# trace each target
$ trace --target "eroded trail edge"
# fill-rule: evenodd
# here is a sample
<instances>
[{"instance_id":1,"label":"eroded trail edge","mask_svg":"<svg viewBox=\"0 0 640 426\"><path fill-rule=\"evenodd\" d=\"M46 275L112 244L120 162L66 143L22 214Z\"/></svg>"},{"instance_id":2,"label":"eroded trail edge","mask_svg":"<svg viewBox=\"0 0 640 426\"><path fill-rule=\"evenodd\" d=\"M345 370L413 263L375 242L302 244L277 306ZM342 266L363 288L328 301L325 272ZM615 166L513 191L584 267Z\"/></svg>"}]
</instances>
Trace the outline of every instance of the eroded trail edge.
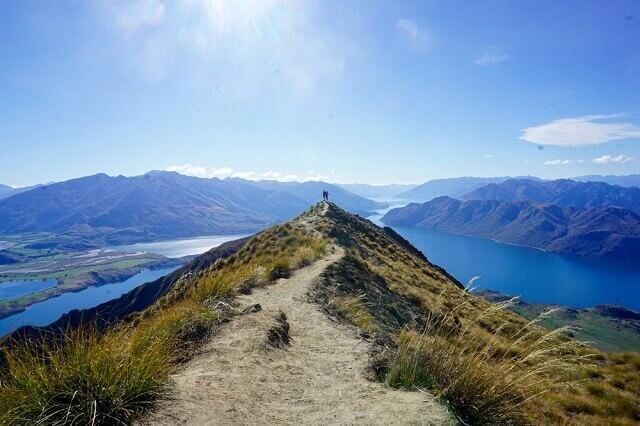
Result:
<instances>
[{"instance_id":1,"label":"eroded trail edge","mask_svg":"<svg viewBox=\"0 0 640 426\"><path fill-rule=\"evenodd\" d=\"M444 406L428 393L397 390L365 378L371 343L359 338L355 328L335 322L309 299L309 292L328 266L343 258L343 248L332 246L323 258L268 287L255 289L252 294L236 298L241 308L259 303L262 310L237 316L208 341L194 357L172 376L171 384L172 390L171 398L158 404L160 408L142 421L147 424L395 424L451 424L451 417ZM286 318L290 342L272 344L269 335L282 333L283 313Z\"/></svg>"}]
</instances>

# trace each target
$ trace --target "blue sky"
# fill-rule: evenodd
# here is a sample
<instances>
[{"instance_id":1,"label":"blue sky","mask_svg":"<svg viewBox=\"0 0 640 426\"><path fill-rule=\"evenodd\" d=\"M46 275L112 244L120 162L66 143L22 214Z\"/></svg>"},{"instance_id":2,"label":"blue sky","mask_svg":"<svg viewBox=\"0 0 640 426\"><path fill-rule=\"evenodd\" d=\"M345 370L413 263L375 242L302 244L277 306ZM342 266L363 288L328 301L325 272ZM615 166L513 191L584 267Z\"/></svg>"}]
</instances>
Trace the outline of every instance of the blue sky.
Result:
<instances>
[{"instance_id":1,"label":"blue sky","mask_svg":"<svg viewBox=\"0 0 640 426\"><path fill-rule=\"evenodd\" d=\"M152 169L169 169L202 176L295 179L321 178L336 182L405 183L452 176L535 175L550 178L589 174L640 173L640 4L636 1L346 1L226 0L50 1L8 0L0 4L0 184L26 185L98 173L137 175Z\"/></svg>"}]
</instances>

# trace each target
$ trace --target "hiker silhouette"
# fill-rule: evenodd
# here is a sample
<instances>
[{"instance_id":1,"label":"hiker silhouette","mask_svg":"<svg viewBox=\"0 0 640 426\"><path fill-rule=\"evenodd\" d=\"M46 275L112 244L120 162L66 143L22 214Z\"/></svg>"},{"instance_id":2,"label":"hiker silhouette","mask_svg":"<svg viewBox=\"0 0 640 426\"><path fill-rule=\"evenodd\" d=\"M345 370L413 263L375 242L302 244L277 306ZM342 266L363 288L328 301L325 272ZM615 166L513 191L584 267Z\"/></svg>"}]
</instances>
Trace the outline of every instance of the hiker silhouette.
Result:
<instances>
[{"instance_id":1,"label":"hiker silhouette","mask_svg":"<svg viewBox=\"0 0 640 426\"><path fill-rule=\"evenodd\" d=\"M323 199L324 201L328 201L329 196L329 192L325 190L323 190Z\"/></svg>"}]
</instances>

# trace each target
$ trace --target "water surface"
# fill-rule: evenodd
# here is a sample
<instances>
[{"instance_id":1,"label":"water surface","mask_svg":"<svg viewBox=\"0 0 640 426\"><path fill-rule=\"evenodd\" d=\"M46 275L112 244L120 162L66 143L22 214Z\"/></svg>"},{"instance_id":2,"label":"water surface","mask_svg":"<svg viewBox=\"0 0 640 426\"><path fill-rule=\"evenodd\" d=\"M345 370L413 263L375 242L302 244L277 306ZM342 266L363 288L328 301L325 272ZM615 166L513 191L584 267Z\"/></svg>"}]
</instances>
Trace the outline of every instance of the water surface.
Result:
<instances>
[{"instance_id":1,"label":"water surface","mask_svg":"<svg viewBox=\"0 0 640 426\"><path fill-rule=\"evenodd\" d=\"M18 298L23 296L41 291L55 286L57 282L55 279L48 279L44 280L23 280L3 282L0 283L0 300L6 300Z\"/></svg>"},{"instance_id":2,"label":"water surface","mask_svg":"<svg viewBox=\"0 0 640 426\"><path fill-rule=\"evenodd\" d=\"M519 296L530 302L565 305L573 307L590 307L600 304L616 304L640 311L640 263L565 255L497 242L493 240L415 228L392 227L426 255L433 262L443 267L465 285L474 277L480 277L472 283L479 288L495 290L510 295ZM369 218L379 224L384 211Z\"/></svg>"},{"instance_id":3,"label":"water surface","mask_svg":"<svg viewBox=\"0 0 640 426\"><path fill-rule=\"evenodd\" d=\"M57 320L64 314L74 309L82 309L91 308L108 301L117 298L144 283L152 281L169 273L178 267L153 270L146 269L126 280L119 282L89 287L78 292L69 292L53 298L31 305L24 311L0 320L0 337L24 325L45 326Z\"/></svg>"},{"instance_id":4,"label":"water surface","mask_svg":"<svg viewBox=\"0 0 640 426\"><path fill-rule=\"evenodd\" d=\"M226 242L236 240L248 236L248 234L235 234L237 235L213 236L205 236L186 239L169 240L146 243L140 243L110 247L108 248L114 250L133 253L142 252L153 253L172 258L177 258L185 256L201 254Z\"/></svg>"}]
</instances>

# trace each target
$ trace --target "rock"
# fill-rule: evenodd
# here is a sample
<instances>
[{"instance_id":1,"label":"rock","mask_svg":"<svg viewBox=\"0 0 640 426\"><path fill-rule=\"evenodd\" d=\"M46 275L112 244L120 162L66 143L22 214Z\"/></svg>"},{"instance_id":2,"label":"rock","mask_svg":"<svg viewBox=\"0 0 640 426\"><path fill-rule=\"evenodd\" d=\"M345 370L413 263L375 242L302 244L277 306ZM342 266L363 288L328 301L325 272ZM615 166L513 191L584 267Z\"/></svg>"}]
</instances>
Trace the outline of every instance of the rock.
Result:
<instances>
[{"instance_id":1,"label":"rock","mask_svg":"<svg viewBox=\"0 0 640 426\"><path fill-rule=\"evenodd\" d=\"M245 314L249 313L253 313L258 312L262 310L262 308L260 304L257 303L255 304L250 305L243 309L242 313Z\"/></svg>"}]
</instances>

